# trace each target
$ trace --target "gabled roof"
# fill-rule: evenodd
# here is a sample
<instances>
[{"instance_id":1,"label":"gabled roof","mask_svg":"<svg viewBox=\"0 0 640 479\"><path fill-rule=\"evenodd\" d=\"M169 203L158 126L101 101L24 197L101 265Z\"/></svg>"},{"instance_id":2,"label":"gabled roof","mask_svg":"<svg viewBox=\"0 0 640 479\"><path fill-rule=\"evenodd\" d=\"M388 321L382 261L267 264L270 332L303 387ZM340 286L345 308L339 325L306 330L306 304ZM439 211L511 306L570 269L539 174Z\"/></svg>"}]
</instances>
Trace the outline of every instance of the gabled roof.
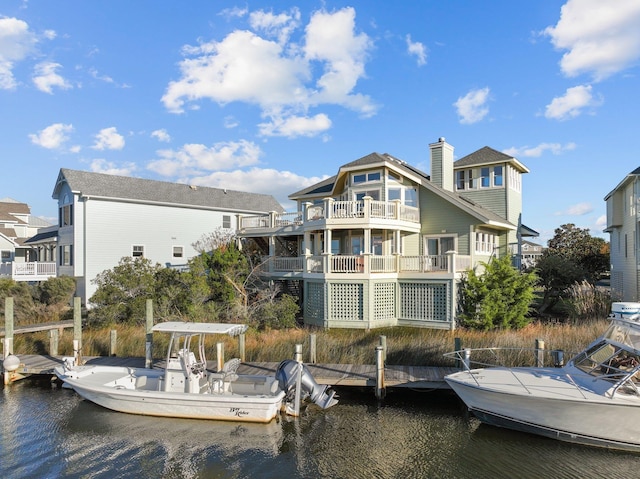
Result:
<instances>
[{"instance_id":1,"label":"gabled roof","mask_svg":"<svg viewBox=\"0 0 640 479\"><path fill-rule=\"evenodd\" d=\"M260 213L272 211L283 212L283 208L272 195L250 193L238 191L137 178L74 170L63 168L60 172L52 196L55 200L59 198L61 185L66 182L73 193L86 197L107 198L127 202L152 203L170 205L178 205L199 208L248 213Z\"/></svg>"},{"instance_id":2,"label":"gabled roof","mask_svg":"<svg viewBox=\"0 0 640 479\"><path fill-rule=\"evenodd\" d=\"M633 179L638 176L640 176L640 167L638 167L631 172L627 175L625 177L616 187L607 194L604 198L605 201L614 193Z\"/></svg>"},{"instance_id":3,"label":"gabled roof","mask_svg":"<svg viewBox=\"0 0 640 479\"><path fill-rule=\"evenodd\" d=\"M504 163L508 163L524 174L530 172L525 166L512 156L505 154L487 146L486 146L454 162L454 168L460 168Z\"/></svg>"},{"instance_id":4,"label":"gabled roof","mask_svg":"<svg viewBox=\"0 0 640 479\"><path fill-rule=\"evenodd\" d=\"M15 202L15 200L11 201L6 201L0 202L0 221L4 221L9 222L20 224L27 224L26 222L13 215L30 215L30 209L28 205L24 203ZM8 198L4 200L9 200Z\"/></svg>"},{"instance_id":5,"label":"gabled roof","mask_svg":"<svg viewBox=\"0 0 640 479\"><path fill-rule=\"evenodd\" d=\"M57 228L49 231L40 232L28 239L23 242L26 244L33 244L41 242L48 242L55 241L57 238L58 232Z\"/></svg>"}]
</instances>

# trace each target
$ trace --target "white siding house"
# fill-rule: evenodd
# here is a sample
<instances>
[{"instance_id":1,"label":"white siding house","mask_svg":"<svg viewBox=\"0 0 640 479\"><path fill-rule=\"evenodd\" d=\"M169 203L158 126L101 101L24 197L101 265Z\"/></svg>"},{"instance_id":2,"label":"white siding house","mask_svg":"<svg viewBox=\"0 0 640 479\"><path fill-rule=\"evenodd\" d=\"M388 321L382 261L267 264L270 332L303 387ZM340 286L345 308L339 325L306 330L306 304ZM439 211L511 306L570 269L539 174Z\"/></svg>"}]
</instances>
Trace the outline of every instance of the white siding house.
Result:
<instances>
[{"instance_id":1,"label":"white siding house","mask_svg":"<svg viewBox=\"0 0 640 479\"><path fill-rule=\"evenodd\" d=\"M123 257L142 256L162 265L179 267L198 254L191 246L203 236L222 228L236 231L238 214L263 214L271 211L282 212L282 207L272 196L227 190L65 169L61 169L52 196L59 203L59 219L57 246L58 274L71 276L77 279L77 294L86 305L95 291L92 281L98 274L117 265Z\"/></svg>"},{"instance_id":2,"label":"white siding house","mask_svg":"<svg viewBox=\"0 0 640 479\"><path fill-rule=\"evenodd\" d=\"M610 233L611 293L613 298L617 300L634 302L640 300L639 274L640 270L638 260L639 256L638 252L639 244L638 240L640 216L638 209L640 202L640 167L628 174L605 198L607 209L607 225L605 232Z\"/></svg>"}]
</instances>

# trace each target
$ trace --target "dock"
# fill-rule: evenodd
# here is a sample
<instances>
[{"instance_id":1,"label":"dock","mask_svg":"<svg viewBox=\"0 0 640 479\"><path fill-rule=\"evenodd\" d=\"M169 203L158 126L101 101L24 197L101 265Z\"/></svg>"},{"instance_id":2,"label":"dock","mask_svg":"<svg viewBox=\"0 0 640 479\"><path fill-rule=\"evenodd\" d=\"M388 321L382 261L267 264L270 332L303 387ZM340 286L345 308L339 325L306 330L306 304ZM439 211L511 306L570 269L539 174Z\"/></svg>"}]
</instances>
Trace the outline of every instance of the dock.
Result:
<instances>
[{"instance_id":1,"label":"dock","mask_svg":"<svg viewBox=\"0 0 640 479\"><path fill-rule=\"evenodd\" d=\"M453 367L406 366L385 365L384 370L384 387L389 388L406 388L420 390L450 389L444 379L445 375L460 371ZM377 387L376 379L377 369L376 365L330 364L317 364L305 363L317 383L337 387L369 387L373 388ZM37 355L18 355L21 364L16 373L22 376L48 376L53 377L55 367L61 365L63 361L62 356ZM83 357L85 364L133 367L144 367L146 358L126 358L113 356ZM279 363L273 362L247 362L241 364L238 370L238 374L274 374ZM165 359L153 361L153 368L163 368ZM215 370L215 362L211 362L210 370Z\"/></svg>"}]
</instances>

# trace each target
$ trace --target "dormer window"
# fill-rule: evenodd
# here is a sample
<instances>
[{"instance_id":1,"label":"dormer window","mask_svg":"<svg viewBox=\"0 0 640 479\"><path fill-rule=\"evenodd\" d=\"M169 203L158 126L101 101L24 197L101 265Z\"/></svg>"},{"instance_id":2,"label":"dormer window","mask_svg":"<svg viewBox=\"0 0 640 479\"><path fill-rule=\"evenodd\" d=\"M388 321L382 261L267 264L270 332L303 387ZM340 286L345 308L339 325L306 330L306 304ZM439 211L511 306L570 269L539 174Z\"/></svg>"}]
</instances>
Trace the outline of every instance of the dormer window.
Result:
<instances>
[{"instance_id":1,"label":"dormer window","mask_svg":"<svg viewBox=\"0 0 640 479\"><path fill-rule=\"evenodd\" d=\"M503 167L501 166L495 166L493 170L494 184L494 186L502 186L503 184Z\"/></svg>"},{"instance_id":2,"label":"dormer window","mask_svg":"<svg viewBox=\"0 0 640 479\"><path fill-rule=\"evenodd\" d=\"M480 169L480 184L481 188L486 188L490 187L490 168L486 167L484 167Z\"/></svg>"}]
</instances>

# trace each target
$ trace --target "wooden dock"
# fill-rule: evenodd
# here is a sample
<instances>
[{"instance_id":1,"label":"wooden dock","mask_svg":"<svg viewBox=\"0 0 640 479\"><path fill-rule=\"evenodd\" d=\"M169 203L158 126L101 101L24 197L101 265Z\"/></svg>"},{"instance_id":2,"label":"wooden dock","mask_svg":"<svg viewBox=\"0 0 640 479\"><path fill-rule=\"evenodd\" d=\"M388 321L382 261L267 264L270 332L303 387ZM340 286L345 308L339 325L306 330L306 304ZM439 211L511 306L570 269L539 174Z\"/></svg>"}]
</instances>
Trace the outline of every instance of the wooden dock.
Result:
<instances>
[{"instance_id":1,"label":"wooden dock","mask_svg":"<svg viewBox=\"0 0 640 479\"><path fill-rule=\"evenodd\" d=\"M445 375L458 371L458 369L450 367L403 366L386 365L384 369L384 387L389 388L405 388L421 390L450 389L444 380ZM313 364L305 363L316 381L321 384L339 387L376 387L376 365L322 364ZM62 364L62 356L34 355L18 355L21 363L16 373L23 376L53 376L55 367ZM112 356L113 357L83 357L85 364L92 364L135 367L144 367L145 358L124 358ZM274 374L279 363L265 362L241 363L238 370L239 374ZM165 360L154 360L154 367L162 368ZM215 363L211 362L212 370L215 369Z\"/></svg>"}]
</instances>

